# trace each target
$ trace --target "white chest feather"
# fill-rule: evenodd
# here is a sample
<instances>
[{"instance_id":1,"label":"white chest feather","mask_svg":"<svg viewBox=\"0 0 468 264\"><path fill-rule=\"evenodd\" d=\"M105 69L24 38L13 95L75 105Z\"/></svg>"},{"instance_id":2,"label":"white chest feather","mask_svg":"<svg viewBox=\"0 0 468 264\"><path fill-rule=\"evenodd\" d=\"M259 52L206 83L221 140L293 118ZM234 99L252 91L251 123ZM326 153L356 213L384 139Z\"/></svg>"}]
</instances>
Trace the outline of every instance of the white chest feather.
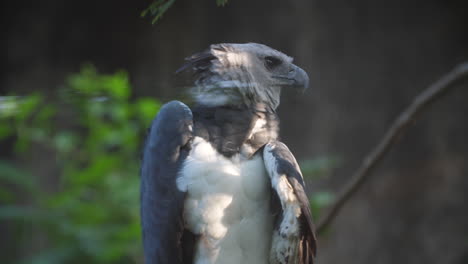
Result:
<instances>
[{"instance_id":1,"label":"white chest feather","mask_svg":"<svg viewBox=\"0 0 468 264\"><path fill-rule=\"evenodd\" d=\"M262 157L258 154L248 160L243 160L239 155L228 159L221 155L206 141L198 137L194 139L192 150L183 167L177 180L177 186L182 191L187 192L184 211L184 219L188 229L201 237L197 247L194 264L221 263L237 263L255 264L268 263L273 222L273 217L270 212L270 184Z\"/></svg>"}]
</instances>

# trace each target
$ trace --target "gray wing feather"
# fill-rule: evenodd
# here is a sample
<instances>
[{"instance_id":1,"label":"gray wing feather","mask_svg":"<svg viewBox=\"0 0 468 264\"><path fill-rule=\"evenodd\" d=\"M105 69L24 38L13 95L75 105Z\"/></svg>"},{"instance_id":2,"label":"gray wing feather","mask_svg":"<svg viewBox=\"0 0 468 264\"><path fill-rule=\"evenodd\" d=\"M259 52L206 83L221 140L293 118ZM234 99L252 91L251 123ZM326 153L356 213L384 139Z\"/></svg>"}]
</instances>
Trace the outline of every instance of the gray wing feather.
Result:
<instances>
[{"instance_id":1,"label":"gray wing feather","mask_svg":"<svg viewBox=\"0 0 468 264\"><path fill-rule=\"evenodd\" d=\"M189 108L181 102L171 101L163 106L157 116L152 123L144 148L140 174L141 174L141 216L143 236L145 263L152 263L165 264L182 262L181 238L184 232L182 217L183 205L185 194L176 188L176 177L189 151L189 144L192 137L192 114Z\"/></svg>"}]
</instances>

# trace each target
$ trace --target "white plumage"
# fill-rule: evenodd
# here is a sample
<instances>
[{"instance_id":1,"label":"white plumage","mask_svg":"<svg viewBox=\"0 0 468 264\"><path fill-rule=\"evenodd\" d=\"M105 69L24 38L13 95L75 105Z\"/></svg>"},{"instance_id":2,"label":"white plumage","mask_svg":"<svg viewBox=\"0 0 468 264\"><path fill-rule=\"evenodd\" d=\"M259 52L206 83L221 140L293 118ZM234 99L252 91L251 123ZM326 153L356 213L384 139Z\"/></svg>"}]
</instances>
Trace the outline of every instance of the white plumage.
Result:
<instances>
[{"instance_id":1,"label":"white plumage","mask_svg":"<svg viewBox=\"0 0 468 264\"><path fill-rule=\"evenodd\" d=\"M195 264L216 263L223 264L234 263L257 264L268 263L273 227L270 205L270 185L261 152L252 158L247 160L240 155L236 155L231 158L227 158L220 154L207 142L201 138L195 137L192 149L177 180L177 186L182 191L187 192L184 210L185 222L189 230L203 238L196 246Z\"/></svg>"}]
</instances>

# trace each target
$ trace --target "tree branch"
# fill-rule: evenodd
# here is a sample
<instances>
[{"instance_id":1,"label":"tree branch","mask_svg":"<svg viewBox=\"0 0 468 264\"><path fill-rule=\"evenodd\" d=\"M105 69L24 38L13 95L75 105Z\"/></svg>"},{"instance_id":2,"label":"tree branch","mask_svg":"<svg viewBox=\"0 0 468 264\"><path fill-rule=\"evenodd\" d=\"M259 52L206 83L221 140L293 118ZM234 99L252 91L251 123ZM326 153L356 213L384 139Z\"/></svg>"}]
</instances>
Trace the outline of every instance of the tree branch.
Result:
<instances>
[{"instance_id":1,"label":"tree branch","mask_svg":"<svg viewBox=\"0 0 468 264\"><path fill-rule=\"evenodd\" d=\"M359 188L369 176L371 171L375 168L377 164L389 150L403 132L416 118L421 111L425 109L436 100L440 98L458 83L468 77L468 62L463 63L431 85L424 91L416 97L412 103L403 111L393 123L377 146L365 157L360 166L355 172L346 186L339 193L336 200L329 208L324 215L319 221L317 227L317 233L322 233L335 217L339 211L343 206Z\"/></svg>"}]
</instances>

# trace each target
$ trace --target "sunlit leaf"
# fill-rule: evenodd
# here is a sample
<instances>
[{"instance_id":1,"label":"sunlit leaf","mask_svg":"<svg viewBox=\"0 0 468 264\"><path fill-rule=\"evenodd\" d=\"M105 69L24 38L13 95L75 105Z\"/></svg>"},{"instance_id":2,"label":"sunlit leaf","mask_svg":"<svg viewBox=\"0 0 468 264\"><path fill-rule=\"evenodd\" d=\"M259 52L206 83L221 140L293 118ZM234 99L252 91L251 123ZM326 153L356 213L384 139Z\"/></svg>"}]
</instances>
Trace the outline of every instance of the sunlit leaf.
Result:
<instances>
[{"instance_id":1,"label":"sunlit leaf","mask_svg":"<svg viewBox=\"0 0 468 264\"><path fill-rule=\"evenodd\" d=\"M71 132L67 131L63 131L56 134L53 140L55 147L59 152L69 152L78 147L77 145L78 141L77 135Z\"/></svg>"},{"instance_id":2,"label":"sunlit leaf","mask_svg":"<svg viewBox=\"0 0 468 264\"><path fill-rule=\"evenodd\" d=\"M38 94L32 94L34 95L23 96L19 102L19 107L18 105L16 113L14 117L14 118L20 121L23 121L30 117L36 110L43 100L42 96Z\"/></svg>"},{"instance_id":3,"label":"sunlit leaf","mask_svg":"<svg viewBox=\"0 0 468 264\"><path fill-rule=\"evenodd\" d=\"M0 96L0 118L3 119L12 117L19 111L20 105L20 98L22 97L16 96Z\"/></svg>"},{"instance_id":4,"label":"sunlit leaf","mask_svg":"<svg viewBox=\"0 0 468 264\"><path fill-rule=\"evenodd\" d=\"M110 96L114 98L121 99L127 99L130 95L130 87L129 83L128 76L125 72L122 71L111 75L102 76L100 80L102 83L103 90Z\"/></svg>"},{"instance_id":5,"label":"sunlit leaf","mask_svg":"<svg viewBox=\"0 0 468 264\"><path fill-rule=\"evenodd\" d=\"M87 97L91 100L98 101L106 96L117 99L128 99L130 92L130 86L127 73L121 71L114 74L99 74L94 66L87 64L82 67L82 68L80 73L71 75L67 81L68 86L73 90Z\"/></svg>"},{"instance_id":6,"label":"sunlit leaf","mask_svg":"<svg viewBox=\"0 0 468 264\"><path fill-rule=\"evenodd\" d=\"M161 106L159 102L153 99L149 98L141 98L136 101L135 105L135 111L137 116L148 126L155 117Z\"/></svg>"}]
</instances>

